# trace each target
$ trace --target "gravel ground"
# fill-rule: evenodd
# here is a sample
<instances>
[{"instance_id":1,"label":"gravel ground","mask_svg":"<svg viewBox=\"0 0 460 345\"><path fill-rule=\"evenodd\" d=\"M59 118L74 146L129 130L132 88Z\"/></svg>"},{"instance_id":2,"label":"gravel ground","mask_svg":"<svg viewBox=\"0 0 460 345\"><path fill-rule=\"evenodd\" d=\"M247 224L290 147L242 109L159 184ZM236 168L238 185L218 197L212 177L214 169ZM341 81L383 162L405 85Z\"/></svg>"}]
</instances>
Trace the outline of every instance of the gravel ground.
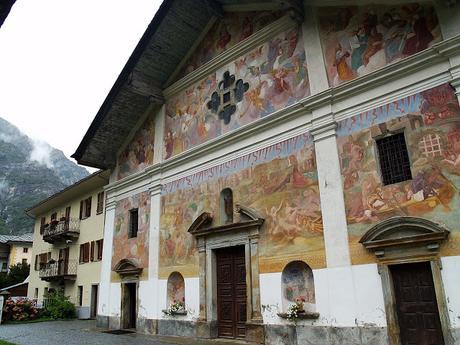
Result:
<instances>
[{"instance_id":1,"label":"gravel ground","mask_svg":"<svg viewBox=\"0 0 460 345\"><path fill-rule=\"evenodd\" d=\"M44 322L24 324L4 325L0 325L0 339L7 340L14 343L24 345L115 345L126 345L130 344L147 345L167 345L148 336L135 334L119 335L115 335L103 333L95 329L95 321L89 320L74 320L72 321L64 321Z\"/></svg>"}]
</instances>

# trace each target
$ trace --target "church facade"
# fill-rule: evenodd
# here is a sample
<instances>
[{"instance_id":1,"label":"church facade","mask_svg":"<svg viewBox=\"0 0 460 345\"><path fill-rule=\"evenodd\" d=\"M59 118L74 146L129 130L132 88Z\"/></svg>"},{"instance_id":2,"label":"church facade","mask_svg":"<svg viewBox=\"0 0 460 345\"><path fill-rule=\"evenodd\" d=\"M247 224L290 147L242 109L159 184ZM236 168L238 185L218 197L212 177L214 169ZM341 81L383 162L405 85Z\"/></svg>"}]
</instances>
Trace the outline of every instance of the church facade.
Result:
<instances>
[{"instance_id":1,"label":"church facade","mask_svg":"<svg viewBox=\"0 0 460 345\"><path fill-rule=\"evenodd\" d=\"M460 302L458 268L460 261L460 8L454 1L418 2L351 2L199 0L164 1L120 75L74 155L79 163L111 170L110 183L104 188L107 195L98 317L98 326L114 329L135 329L142 333L212 339L218 337L270 344L460 344Z\"/></svg>"}]
</instances>

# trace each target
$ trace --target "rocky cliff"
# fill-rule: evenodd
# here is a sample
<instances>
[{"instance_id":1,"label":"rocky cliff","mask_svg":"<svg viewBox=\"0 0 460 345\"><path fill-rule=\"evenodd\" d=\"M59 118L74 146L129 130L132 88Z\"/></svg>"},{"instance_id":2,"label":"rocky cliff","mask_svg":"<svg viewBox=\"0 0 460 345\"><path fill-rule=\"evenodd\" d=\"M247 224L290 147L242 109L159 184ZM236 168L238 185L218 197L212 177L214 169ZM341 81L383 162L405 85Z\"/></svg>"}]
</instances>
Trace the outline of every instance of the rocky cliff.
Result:
<instances>
[{"instance_id":1,"label":"rocky cliff","mask_svg":"<svg viewBox=\"0 0 460 345\"><path fill-rule=\"evenodd\" d=\"M62 151L53 148L46 143L33 140L22 133L14 126L0 117L0 234L19 234L33 231L33 221L25 214L24 210L50 195L83 178L89 174L87 170L77 165L65 157Z\"/></svg>"}]
</instances>

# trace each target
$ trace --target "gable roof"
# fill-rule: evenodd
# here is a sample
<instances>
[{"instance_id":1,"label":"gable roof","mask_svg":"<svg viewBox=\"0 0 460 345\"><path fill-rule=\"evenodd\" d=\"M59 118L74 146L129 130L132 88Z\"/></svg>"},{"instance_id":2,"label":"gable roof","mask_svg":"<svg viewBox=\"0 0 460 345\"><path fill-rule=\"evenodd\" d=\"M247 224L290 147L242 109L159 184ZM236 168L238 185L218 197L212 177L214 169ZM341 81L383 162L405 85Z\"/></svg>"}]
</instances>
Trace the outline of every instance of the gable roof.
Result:
<instances>
[{"instance_id":1,"label":"gable roof","mask_svg":"<svg viewBox=\"0 0 460 345\"><path fill-rule=\"evenodd\" d=\"M113 167L116 163L116 154L121 144L151 105L160 105L164 103L162 91L170 76L199 38L206 26L213 18L222 17L226 6L246 6L261 7L267 5L280 8L302 7L302 0L164 0L120 74L95 117L76 151L72 156L80 164L105 169Z\"/></svg>"},{"instance_id":2,"label":"gable roof","mask_svg":"<svg viewBox=\"0 0 460 345\"><path fill-rule=\"evenodd\" d=\"M0 243L6 244L14 242L28 242L32 243L33 241L33 233L25 233L27 234L17 235L0 235Z\"/></svg>"}]
</instances>

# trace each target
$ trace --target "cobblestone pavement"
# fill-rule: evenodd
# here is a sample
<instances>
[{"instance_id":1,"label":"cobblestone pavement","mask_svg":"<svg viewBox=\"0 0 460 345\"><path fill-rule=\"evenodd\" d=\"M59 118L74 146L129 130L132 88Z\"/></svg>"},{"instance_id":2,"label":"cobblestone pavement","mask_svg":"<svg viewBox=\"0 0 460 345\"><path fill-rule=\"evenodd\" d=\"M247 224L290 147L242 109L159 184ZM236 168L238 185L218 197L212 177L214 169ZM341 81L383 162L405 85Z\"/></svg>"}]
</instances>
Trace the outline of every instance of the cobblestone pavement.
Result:
<instances>
[{"instance_id":1,"label":"cobblestone pavement","mask_svg":"<svg viewBox=\"0 0 460 345\"><path fill-rule=\"evenodd\" d=\"M44 322L24 324L4 325L0 325L0 339L5 340L22 345L114 345L126 345L130 344L147 345L167 345L167 343L160 342L153 337L143 335L135 334L116 335L103 333L95 329L95 321L89 320L75 320L71 321L64 321Z\"/></svg>"}]
</instances>

